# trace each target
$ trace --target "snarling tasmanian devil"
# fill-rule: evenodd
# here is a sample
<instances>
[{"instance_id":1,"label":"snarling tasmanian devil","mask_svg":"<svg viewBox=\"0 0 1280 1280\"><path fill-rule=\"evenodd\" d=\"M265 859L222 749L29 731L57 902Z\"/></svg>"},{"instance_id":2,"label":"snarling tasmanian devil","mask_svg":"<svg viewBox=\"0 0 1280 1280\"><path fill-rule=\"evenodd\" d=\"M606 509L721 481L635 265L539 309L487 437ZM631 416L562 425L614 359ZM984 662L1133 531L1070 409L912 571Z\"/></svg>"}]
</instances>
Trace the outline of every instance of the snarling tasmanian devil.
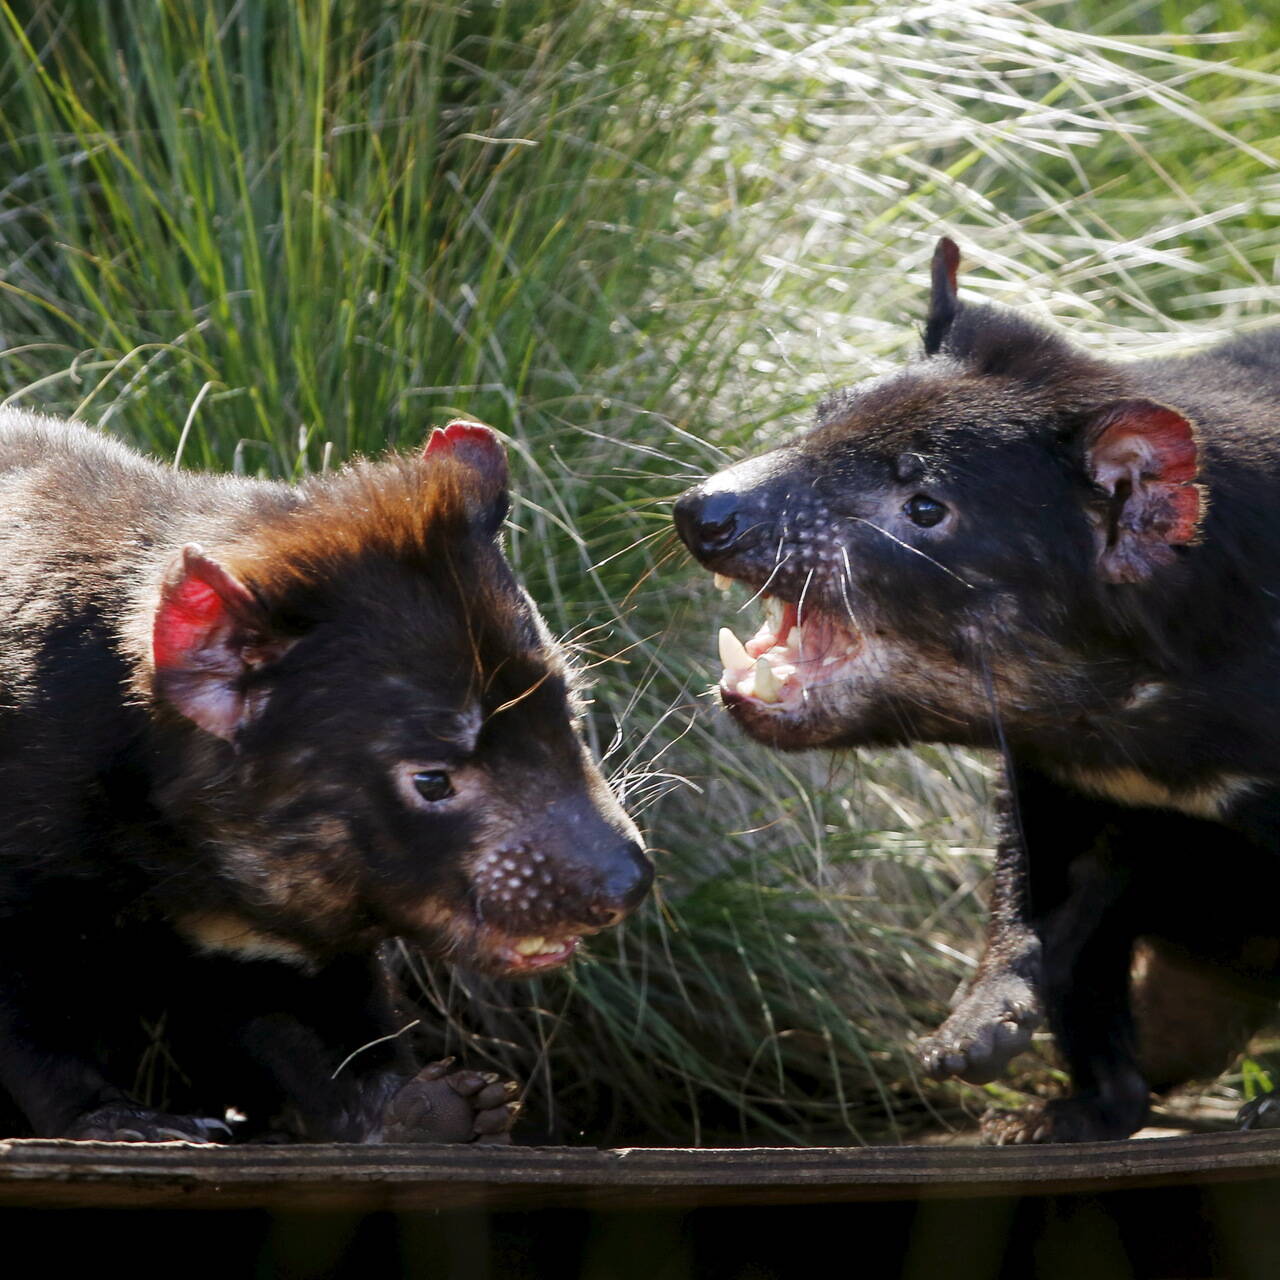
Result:
<instances>
[{"instance_id":1,"label":"snarling tasmanian devil","mask_svg":"<svg viewBox=\"0 0 1280 1280\"><path fill-rule=\"evenodd\" d=\"M782 749L937 741L1000 748L1007 772L988 949L968 993L922 1053L932 1072L989 1080L1024 1046L1044 1009L1073 1076L1074 1095L990 1126L997 1140L1070 1140L1126 1136L1142 1124L1151 1091L1223 1069L1280 994L1280 646L1280 332L1241 336L1193 357L1120 363L1088 356L1055 333L1007 311L957 299L955 245L944 239L936 250L923 359L827 400L812 431L784 447L721 472L679 500L675 516L682 538L703 564L761 596L767 620L747 643L722 631L722 701L746 733Z\"/></svg>"},{"instance_id":2,"label":"snarling tasmanian devil","mask_svg":"<svg viewBox=\"0 0 1280 1280\"><path fill-rule=\"evenodd\" d=\"M568 960L582 936L618 921L645 895L652 873L631 825L588 755L576 726L569 667L504 560L498 535L507 507L507 461L495 434L477 424L451 423L415 454L355 465L297 487L171 471L85 428L11 412L0 417L0 1085L14 1107L5 1131L67 1137L220 1139L228 1106L247 1116L246 1131L314 1140L462 1140L501 1134L513 1116L512 1087L437 1063L418 1073L402 1059L378 947L395 935L459 964L506 976L540 972ZM134 1097L135 1073L149 1034L162 1032L176 1098L160 1112Z\"/></svg>"}]
</instances>

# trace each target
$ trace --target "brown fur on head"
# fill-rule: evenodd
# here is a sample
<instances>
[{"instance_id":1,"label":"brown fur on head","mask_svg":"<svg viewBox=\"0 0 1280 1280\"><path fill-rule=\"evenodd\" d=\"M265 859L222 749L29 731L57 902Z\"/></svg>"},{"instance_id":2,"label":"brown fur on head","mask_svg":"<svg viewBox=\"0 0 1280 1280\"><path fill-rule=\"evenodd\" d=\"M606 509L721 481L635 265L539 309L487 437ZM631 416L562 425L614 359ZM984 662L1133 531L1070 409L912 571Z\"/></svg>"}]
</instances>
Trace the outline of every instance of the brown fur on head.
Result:
<instances>
[{"instance_id":1,"label":"brown fur on head","mask_svg":"<svg viewBox=\"0 0 1280 1280\"><path fill-rule=\"evenodd\" d=\"M228 900L213 906L243 916L255 934L279 935L319 954L396 932L480 967L523 973L567 959L579 937L620 919L644 893L651 875L632 827L586 752L574 722L569 667L505 561L497 536L507 504L505 456L492 433L473 424L450 424L420 454L359 463L285 493L271 512L256 511L212 546L187 545L173 558L153 605L154 696L171 761L160 770L159 803L217 866Z\"/></svg>"}]
</instances>

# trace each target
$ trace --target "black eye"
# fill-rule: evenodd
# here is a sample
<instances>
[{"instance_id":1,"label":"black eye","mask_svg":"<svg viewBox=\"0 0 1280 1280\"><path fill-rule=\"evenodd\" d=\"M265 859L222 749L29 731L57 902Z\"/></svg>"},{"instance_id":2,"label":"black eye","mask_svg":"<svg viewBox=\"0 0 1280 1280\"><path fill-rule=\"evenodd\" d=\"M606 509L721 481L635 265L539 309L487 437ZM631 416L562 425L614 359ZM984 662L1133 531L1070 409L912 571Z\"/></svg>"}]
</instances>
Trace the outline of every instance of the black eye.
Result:
<instances>
[{"instance_id":1,"label":"black eye","mask_svg":"<svg viewBox=\"0 0 1280 1280\"><path fill-rule=\"evenodd\" d=\"M454 794L454 788L447 772L440 770L415 772L412 776L413 784L419 795L428 802L437 802L448 798Z\"/></svg>"},{"instance_id":2,"label":"black eye","mask_svg":"<svg viewBox=\"0 0 1280 1280\"><path fill-rule=\"evenodd\" d=\"M922 527L933 527L940 523L948 513L947 506L925 495L915 495L904 504L903 511L913 522Z\"/></svg>"}]
</instances>

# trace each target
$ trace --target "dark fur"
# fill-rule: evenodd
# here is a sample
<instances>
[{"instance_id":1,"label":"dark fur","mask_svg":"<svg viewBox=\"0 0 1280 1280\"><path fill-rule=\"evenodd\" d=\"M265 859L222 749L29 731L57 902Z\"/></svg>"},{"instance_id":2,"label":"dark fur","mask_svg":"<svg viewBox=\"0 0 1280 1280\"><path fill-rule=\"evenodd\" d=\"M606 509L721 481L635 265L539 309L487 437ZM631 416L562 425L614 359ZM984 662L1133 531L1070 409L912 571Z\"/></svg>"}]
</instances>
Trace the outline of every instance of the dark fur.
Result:
<instances>
[{"instance_id":1,"label":"dark fur","mask_svg":"<svg viewBox=\"0 0 1280 1280\"><path fill-rule=\"evenodd\" d=\"M631 826L585 751L574 722L570 671L504 559L496 535L507 505L500 448L440 450L354 466L297 487L171 471L85 428L10 412L0 416L0 1083L17 1110L4 1132L57 1136L212 1136L227 1105L248 1113L248 1130L316 1139L379 1140L386 1105L407 1078L400 1042L374 1046L332 1079L346 1055L397 1028L377 948L400 934L438 955L502 973L517 961L509 946L522 936L592 932L627 913L651 878ZM215 632L157 671L159 610L193 581L189 566L216 566L236 588ZM404 779L431 765L450 771L458 794L439 805L420 804ZM169 1086L159 1115L133 1095L146 1048ZM479 1078L453 1083L492 1111L499 1101Z\"/></svg>"},{"instance_id":2,"label":"dark fur","mask_svg":"<svg viewBox=\"0 0 1280 1280\"><path fill-rule=\"evenodd\" d=\"M1280 331L1237 337L1196 356L1122 363L1090 357L1047 328L995 307L960 304L940 246L924 361L836 396L819 408L817 427L790 445L720 474L679 501L676 524L702 563L833 620L856 618L862 649L840 677L777 707L730 691L725 702L746 732L784 749L943 740L1003 749L1008 768L989 948L967 997L923 1051L930 1070L989 1080L1028 1040L1043 1005L1073 1075L1074 1096L995 1128L1000 1139L1122 1137L1142 1124L1150 1090L1221 1069L1280 997L1280 932L1273 905L1280 877ZM919 527L906 512L918 495L942 502L949 512L937 527ZM1129 972L1138 951L1148 984L1133 1000Z\"/></svg>"}]
</instances>

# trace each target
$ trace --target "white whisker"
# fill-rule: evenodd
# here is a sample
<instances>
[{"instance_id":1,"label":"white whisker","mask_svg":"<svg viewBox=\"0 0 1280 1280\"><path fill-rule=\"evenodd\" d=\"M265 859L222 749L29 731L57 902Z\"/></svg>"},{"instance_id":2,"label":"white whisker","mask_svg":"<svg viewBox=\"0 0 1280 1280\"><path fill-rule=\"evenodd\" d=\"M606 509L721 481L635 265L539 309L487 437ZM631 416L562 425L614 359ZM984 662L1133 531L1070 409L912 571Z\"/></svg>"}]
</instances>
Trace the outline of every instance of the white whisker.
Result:
<instances>
[{"instance_id":1,"label":"white whisker","mask_svg":"<svg viewBox=\"0 0 1280 1280\"><path fill-rule=\"evenodd\" d=\"M773 580L790 558L791 553L790 552L780 561L776 562L772 571L760 588L737 611L741 612L759 599L766 591ZM782 544L780 539L779 548L780 554Z\"/></svg>"},{"instance_id":2,"label":"white whisker","mask_svg":"<svg viewBox=\"0 0 1280 1280\"><path fill-rule=\"evenodd\" d=\"M849 518L866 525L874 529L901 547L924 559L970 590L975 589L973 584L966 581L949 568L924 552L900 539L887 530L867 519L856 516L850 516Z\"/></svg>"}]
</instances>

